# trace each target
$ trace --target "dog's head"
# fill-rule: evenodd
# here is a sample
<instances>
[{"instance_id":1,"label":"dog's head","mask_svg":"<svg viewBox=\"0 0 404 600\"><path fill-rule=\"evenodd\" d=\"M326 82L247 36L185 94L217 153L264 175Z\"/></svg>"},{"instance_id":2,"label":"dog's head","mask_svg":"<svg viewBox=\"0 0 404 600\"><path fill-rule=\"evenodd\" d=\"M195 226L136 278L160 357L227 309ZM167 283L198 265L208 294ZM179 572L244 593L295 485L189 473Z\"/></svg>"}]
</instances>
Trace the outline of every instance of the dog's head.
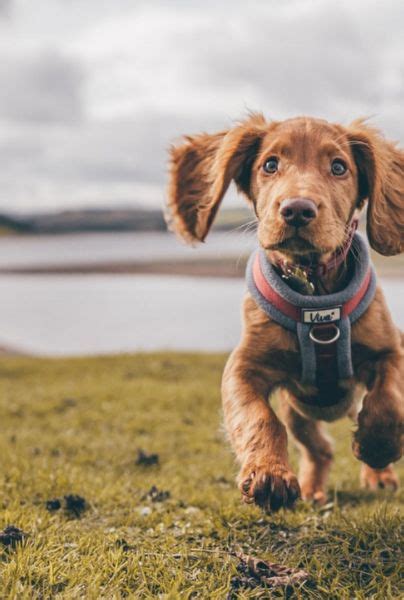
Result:
<instances>
[{"instance_id":1,"label":"dog's head","mask_svg":"<svg viewBox=\"0 0 404 600\"><path fill-rule=\"evenodd\" d=\"M370 243L380 254L389 255L400 253L403 248L404 210L404 152L383 138L378 131L358 121L347 127L312 118L301 117L279 122L268 122L260 115L253 116L231 129L211 135L205 134L185 138L182 144L171 149L171 166L168 207L172 228L188 242L203 241L208 233L223 197L232 179L253 206L258 220L258 238L262 247L291 255L309 253L325 254L335 250L343 244L349 224L355 213L368 201L367 230Z\"/></svg>"}]
</instances>

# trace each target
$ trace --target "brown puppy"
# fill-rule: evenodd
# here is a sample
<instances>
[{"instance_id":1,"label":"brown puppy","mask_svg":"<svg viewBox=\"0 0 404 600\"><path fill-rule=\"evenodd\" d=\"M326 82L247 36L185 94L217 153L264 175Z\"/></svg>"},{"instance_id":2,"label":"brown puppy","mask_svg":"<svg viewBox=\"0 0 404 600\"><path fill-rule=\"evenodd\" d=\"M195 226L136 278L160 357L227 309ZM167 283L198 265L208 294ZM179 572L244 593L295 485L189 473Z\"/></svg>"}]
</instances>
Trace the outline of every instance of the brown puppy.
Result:
<instances>
[{"instance_id":1,"label":"brown puppy","mask_svg":"<svg viewBox=\"0 0 404 600\"><path fill-rule=\"evenodd\" d=\"M402 252L404 224L404 152L383 138L379 132L358 120L348 127L304 117L269 123L260 115L254 115L234 128L212 135L205 134L185 138L184 143L172 149L169 209L173 229L191 244L205 239L223 196L232 180L252 205L258 220L258 240L273 265L283 260L299 265L308 257L322 263L345 244L349 224L367 200L367 232L371 246L381 254L392 255ZM301 361L297 336L270 318L247 293L244 303L244 324L241 342L230 356L224 372L222 389L225 423L233 447L241 467L238 482L245 501L254 502L268 510L291 506L300 495L320 503L325 501L327 476L333 456L331 443L323 431L321 421L329 421L355 412L356 398L365 390L353 444L354 455L363 462L362 483L372 488L382 485L396 487L398 482L391 463L401 458L404 414L402 387L404 363L401 334L392 321L381 290L377 288L373 301L359 320L352 325L351 338L354 376L339 382L334 388L301 384ZM344 287L354 257L351 252L342 264L314 282L315 295L336 292ZM300 483L289 466L286 429L268 401L275 390L280 390L283 419L301 450ZM322 400L332 394L336 401L327 407ZM296 207L300 221L293 220Z\"/></svg>"}]
</instances>

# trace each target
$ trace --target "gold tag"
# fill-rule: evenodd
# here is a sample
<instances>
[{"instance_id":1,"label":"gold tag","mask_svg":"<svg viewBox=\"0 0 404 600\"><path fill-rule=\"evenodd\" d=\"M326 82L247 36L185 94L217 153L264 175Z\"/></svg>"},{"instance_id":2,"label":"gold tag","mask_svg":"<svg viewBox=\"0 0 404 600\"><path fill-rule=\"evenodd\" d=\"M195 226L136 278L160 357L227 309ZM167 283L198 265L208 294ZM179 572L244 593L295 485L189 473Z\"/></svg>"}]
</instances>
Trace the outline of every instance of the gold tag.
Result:
<instances>
[{"instance_id":1,"label":"gold tag","mask_svg":"<svg viewBox=\"0 0 404 600\"><path fill-rule=\"evenodd\" d=\"M289 280L295 290L306 295L314 295L315 291L315 287L312 282L308 279L308 275L305 270L295 265L287 264L286 267L286 273L284 276L285 279Z\"/></svg>"}]
</instances>

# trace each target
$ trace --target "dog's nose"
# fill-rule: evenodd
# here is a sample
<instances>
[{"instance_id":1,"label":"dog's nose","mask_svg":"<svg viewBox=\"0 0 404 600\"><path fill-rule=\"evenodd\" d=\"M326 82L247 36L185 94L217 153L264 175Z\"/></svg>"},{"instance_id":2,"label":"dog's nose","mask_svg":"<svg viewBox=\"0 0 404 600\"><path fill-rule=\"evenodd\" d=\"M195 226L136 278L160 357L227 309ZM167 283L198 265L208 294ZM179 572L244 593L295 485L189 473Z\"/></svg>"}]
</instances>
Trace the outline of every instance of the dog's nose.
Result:
<instances>
[{"instance_id":1,"label":"dog's nose","mask_svg":"<svg viewBox=\"0 0 404 600\"><path fill-rule=\"evenodd\" d=\"M317 217L318 211L314 202L307 198L302 198L292 198L282 201L280 207L280 213L284 221L289 225L296 227L300 227L308 225L313 220Z\"/></svg>"}]
</instances>

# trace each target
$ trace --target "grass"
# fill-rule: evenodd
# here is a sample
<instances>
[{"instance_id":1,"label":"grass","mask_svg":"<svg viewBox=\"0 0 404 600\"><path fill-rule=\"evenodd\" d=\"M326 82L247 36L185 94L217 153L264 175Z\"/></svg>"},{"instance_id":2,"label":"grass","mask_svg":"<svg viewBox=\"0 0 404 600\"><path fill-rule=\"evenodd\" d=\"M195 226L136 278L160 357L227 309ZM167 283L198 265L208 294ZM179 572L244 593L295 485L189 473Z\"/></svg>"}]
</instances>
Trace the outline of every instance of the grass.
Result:
<instances>
[{"instance_id":1,"label":"grass","mask_svg":"<svg viewBox=\"0 0 404 600\"><path fill-rule=\"evenodd\" d=\"M310 573L310 582L294 590L239 589L237 598L333 598L337 599L400 598L400 589L400 505L404 494L368 493L360 490L358 482L359 465L350 452L350 424L345 421L332 425L338 455L330 483L330 505L319 511L301 503L294 512L282 512L274 516L260 514L258 509L242 505L233 481L237 469L221 430L219 384L225 356L173 353L60 360L2 357L0 362L1 408L1 527L12 524L30 534L21 544L0 550L1 598L226 598L232 577L237 576L236 562L226 551L236 549L291 566L299 565ZM78 517L64 509L48 511L46 501L74 493L86 498L88 509ZM159 455L159 465L147 466L136 465L137 448ZM145 495L153 485L171 495L162 502L154 502Z\"/></svg>"}]
</instances>

